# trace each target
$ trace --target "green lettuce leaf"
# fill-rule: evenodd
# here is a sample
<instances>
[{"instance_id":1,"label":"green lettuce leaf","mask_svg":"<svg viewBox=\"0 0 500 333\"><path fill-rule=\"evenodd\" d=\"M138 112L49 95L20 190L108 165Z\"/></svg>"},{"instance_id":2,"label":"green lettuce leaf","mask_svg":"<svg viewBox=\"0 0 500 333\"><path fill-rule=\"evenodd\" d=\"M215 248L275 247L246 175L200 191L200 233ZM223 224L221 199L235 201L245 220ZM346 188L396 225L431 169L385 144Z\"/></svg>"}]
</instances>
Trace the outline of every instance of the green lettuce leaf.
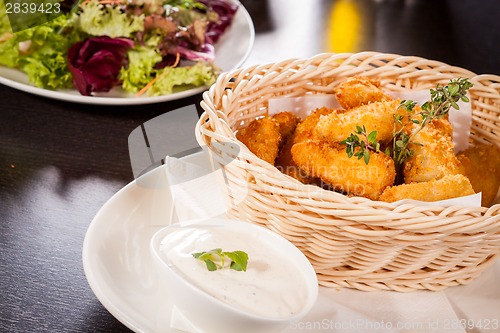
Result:
<instances>
[{"instance_id":1,"label":"green lettuce leaf","mask_svg":"<svg viewBox=\"0 0 500 333\"><path fill-rule=\"evenodd\" d=\"M15 35L10 35L4 34L3 37L1 35L0 38L5 38L6 40L0 42L0 64L9 67L15 67L17 63L19 55L18 43Z\"/></svg>"},{"instance_id":2,"label":"green lettuce leaf","mask_svg":"<svg viewBox=\"0 0 500 333\"><path fill-rule=\"evenodd\" d=\"M168 67L156 74L159 76L157 80L147 92L147 96L156 96L173 93L175 88L181 87L185 88L192 87L196 87L205 85L209 85L215 82L216 78L216 74L213 66L204 62L199 62L190 67L180 67L172 68Z\"/></svg>"},{"instance_id":3,"label":"green lettuce leaf","mask_svg":"<svg viewBox=\"0 0 500 333\"><path fill-rule=\"evenodd\" d=\"M76 16L75 24L78 29L93 36L101 36L105 35L113 38L116 37L131 37L133 33L145 30L144 29L144 15L136 16L128 15L121 11L119 7L104 6L96 0L92 0L82 7L82 10L80 14Z\"/></svg>"},{"instance_id":4,"label":"green lettuce leaf","mask_svg":"<svg viewBox=\"0 0 500 333\"><path fill-rule=\"evenodd\" d=\"M193 10L197 9L202 10L206 10L206 6L196 0L164 0L164 5L168 6L184 8L185 9Z\"/></svg>"},{"instance_id":5,"label":"green lettuce leaf","mask_svg":"<svg viewBox=\"0 0 500 333\"><path fill-rule=\"evenodd\" d=\"M6 13L4 2L1 0L0 1L0 37L3 33L7 32L12 33L12 28L11 30L10 22Z\"/></svg>"},{"instance_id":6,"label":"green lettuce leaf","mask_svg":"<svg viewBox=\"0 0 500 333\"><path fill-rule=\"evenodd\" d=\"M28 57L23 57L19 59L19 68L26 73L33 84L39 87L55 90L55 89L68 88L72 88L72 78L70 73L68 72L66 62L66 57L62 54L58 52L54 52L45 57L40 54L41 53Z\"/></svg>"},{"instance_id":7,"label":"green lettuce leaf","mask_svg":"<svg viewBox=\"0 0 500 333\"><path fill-rule=\"evenodd\" d=\"M19 69L26 73L33 84L39 87L50 89L70 88L72 85L72 79L67 67L66 57L68 48L77 37L71 34L62 33L69 23L65 16L61 16L45 24L16 33L18 41L30 41L29 48L26 53L19 56L17 63Z\"/></svg>"},{"instance_id":8,"label":"green lettuce leaf","mask_svg":"<svg viewBox=\"0 0 500 333\"><path fill-rule=\"evenodd\" d=\"M120 74L120 78L122 81L122 88L131 93L136 93L145 86L153 79L156 72L154 68L155 64L162 60L161 55L154 49L141 46L131 50L127 53L129 61L128 68L122 68Z\"/></svg>"},{"instance_id":9,"label":"green lettuce leaf","mask_svg":"<svg viewBox=\"0 0 500 333\"><path fill-rule=\"evenodd\" d=\"M19 53L18 46L17 38L12 32L8 18L5 9L3 2L0 0L0 65L11 67L15 67Z\"/></svg>"}]
</instances>

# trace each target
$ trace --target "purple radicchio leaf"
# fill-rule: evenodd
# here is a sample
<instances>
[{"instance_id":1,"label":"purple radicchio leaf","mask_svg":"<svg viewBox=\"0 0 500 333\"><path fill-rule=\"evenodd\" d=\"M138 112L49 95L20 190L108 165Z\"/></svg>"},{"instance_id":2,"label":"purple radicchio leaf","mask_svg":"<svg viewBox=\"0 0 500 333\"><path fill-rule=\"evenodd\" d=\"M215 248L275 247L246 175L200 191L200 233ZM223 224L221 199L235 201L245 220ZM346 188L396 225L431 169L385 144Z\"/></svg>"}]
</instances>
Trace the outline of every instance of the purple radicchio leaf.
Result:
<instances>
[{"instance_id":1,"label":"purple radicchio leaf","mask_svg":"<svg viewBox=\"0 0 500 333\"><path fill-rule=\"evenodd\" d=\"M218 14L219 18L219 22L211 22L208 27L205 38L206 42L211 44L215 44L230 25L235 14L237 13L238 5L232 2L225 0L197 0L206 6L210 8Z\"/></svg>"},{"instance_id":2,"label":"purple radicchio leaf","mask_svg":"<svg viewBox=\"0 0 500 333\"><path fill-rule=\"evenodd\" d=\"M107 92L113 87L119 84L119 75L121 68L128 64L128 59L126 55L129 49L133 47L134 43L132 40L124 38L113 38L106 36L99 36L86 39L73 45L68 52L68 69L72 75L74 86L82 95L90 96L94 92Z\"/></svg>"}]
</instances>

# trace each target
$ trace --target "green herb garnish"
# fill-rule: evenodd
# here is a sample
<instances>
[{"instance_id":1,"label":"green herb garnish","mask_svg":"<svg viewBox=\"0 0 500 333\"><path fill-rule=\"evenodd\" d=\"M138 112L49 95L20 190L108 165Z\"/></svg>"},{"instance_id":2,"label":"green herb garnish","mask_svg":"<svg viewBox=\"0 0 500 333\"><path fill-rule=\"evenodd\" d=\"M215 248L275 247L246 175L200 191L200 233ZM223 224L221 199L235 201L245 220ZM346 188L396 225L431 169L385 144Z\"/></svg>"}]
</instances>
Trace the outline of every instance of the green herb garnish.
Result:
<instances>
[{"instance_id":1,"label":"green herb garnish","mask_svg":"<svg viewBox=\"0 0 500 333\"><path fill-rule=\"evenodd\" d=\"M406 111L405 115L397 113L394 116L394 130L392 144L392 154L388 151L395 163L395 167L398 175L404 162L413 155L414 151L409 148L410 143L414 145L423 145L412 140L418 132L428 123L424 124L423 122L424 116L421 117L422 120L416 119L420 113L416 114L413 109L417 104L416 102L409 100L403 100L400 104L398 108ZM406 133L406 125L411 123L420 125L417 131L414 132L411 136Z\"/></svg>"},{"instance_id":2,"label":"green herb garnish","mask_svg":"<svg viewBox=\"0 0 500 333\"><path fill-rule=\"evenodd\" d=\"M400 171L405 161L413 155L414 151L410 149L410 144L417 145L423 145L414 141L415 136L428 124L434 119L438 119L448 114L450 108L459 109L458 101L469 102L466 92L474 85L465 78L459 78L461 79L451 80L450 83L444 86L437 84L436 89L430 89L431 100L424 103L421 107L421 111L415 113L414 109L417 103L410 100L403 100L398 107L408 112L406 115L396 113L394 117L394 130L392 142L392 153L389 149L385 149L385 153L391 156L395 163L397 174ZM376 131L367 134L364 126L357 126L356 130L346 139L340 142L346 146L346 152L349 157L356 156L360 159L364 158L365 164L369 163L371 151L378 152L381 147L376 138ZM406 133L404 124L412 123L419 126L410 134Z\"/></svg>"},{"instance_id":3,"label":"green herb garnish","mask_svg":"<svg viewBox=\"0 0 500 333\"><path fill-rule=\"evenodd\" d=\"M395 130L393 136L393 144L392 157L395 163L396 170L400 171L405 161L413 155L414 151L409 148L410 144L423 146L422 144L414 141L414 139L421 130L434 119L438 119L448 114L451 107L459 111L458 101L469 102L466 92L474 85L465 78L460 79L451 80L450 83L444 86L437 84L436 89L430 89L431 100L424 103L421 107L421 112L414 112L414 108L417 103L410 100L405 100L401 102L399 107L407 112L407 121L419 126L409 136L405 131L403 124L404 116L400 115L395 115Z\"/></svg>"},{"instance_id":4,"label":"green herb garnish","mask_svg":"<svg viewBox=\"0 0 500 333\"><path fill-rule=\"evenodd\" d=\"M206 265L209 271L214 271L218 269L222 269L228 267L231 269L238 271L246 271L248 260L248 255L245 251L241 251L223 252L221 248L217 248L206 252L202 252L192 253L192 256L196 259L203 261Z\"/></svg>"},{"instance_id":5,"label":"green herb garnish","mask_svg":"<svg viewBox=\"0 0 500 333\"><path fill-rule=\"evenodd\" d=\"M355 156L359 159L363 158L366 164L368 164L370 159L370 151L376 152L380 151L380 143L376 139L377 133L376 129L368 134L366 129L364 125L361 127L356 125L356 131L352 132L349 137L340 143L346 145L346 152L349 158Z\"/></svg>"}]
</instances>

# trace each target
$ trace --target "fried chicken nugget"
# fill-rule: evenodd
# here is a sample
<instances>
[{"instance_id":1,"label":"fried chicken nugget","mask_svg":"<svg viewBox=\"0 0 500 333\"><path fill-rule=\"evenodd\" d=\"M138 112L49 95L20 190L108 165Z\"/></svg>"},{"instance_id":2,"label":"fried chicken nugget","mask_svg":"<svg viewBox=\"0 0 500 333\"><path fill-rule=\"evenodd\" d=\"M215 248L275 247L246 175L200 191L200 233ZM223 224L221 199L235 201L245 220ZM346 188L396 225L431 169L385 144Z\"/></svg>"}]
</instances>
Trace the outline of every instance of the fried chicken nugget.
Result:
<instances>
[{"instance_id":1,"label":"fried chicken nugget","mask_svg":"<svg viewBox=\"0 0 500 333\"><path fill-rule=\"evenodd\" d=\"M433 128L438 131L443 135L448 137L452 139L453 137L453 128L449 120L445 117L441 117L441 118L434 119L426 126Z\"/></svg>"},{"instance_id":2,"label":"fried chicken nugget","mask_svg":"<svg viewBox=\"0 0 500 333\"><path fill-rule=\"evenodd\" d=\"M393 202L405 199L413 199L428 202L449 199L462 196L470 195L475 193L468 178L460 174L455 175L447 175L440 179L417 183L402 184L395 186L387 187L380 196L378 200L389 202Z\"/></svg>"},{"instance_id":3,"label":"fried chicken nugget","mask_svg":"<svg viewBox=\"0 0 500 333\"><path fill-rule=\"evenodd\" d=\"M316 183L316 179L308 176L296 165L292 158L291 149L294 144L308 140L313 139L314 135L314 129L321 115L327 115L335 110L323 107L315 110L302 121L298 123L293 133L286 141L286 142L280 150L275 162L275 166L282 172L306 184Z\"/></svg>"},{"instance_id":4,"label":"fried chicken nugget","mask_svg":"<svg viewBox=\"0 0 500 333\"><path fill-rule=\"evenodd\" d=\"M315 182L315 180L313 177L309 177L306 173L297 166L293 160L291 150L294 144L293 137L290 137L281 149L275 162L275 167L283 173L296 179L305 184L311 184Z\"/></svg>"},{"instance_id":5,"label":"fried chicken nugget","mask_svg":"<svg viewBox=\"0 0 500 333\"><path fill-rule=\"evenodd\" d=\"M413 155L404 163L403 172L405 183L420 182L426 182L435 179L440 179L447 175L455 175L460 173L459 166L459 162L454 153L453 149L454 145L452 140L452 136L448 127L442 120L435 122L431 122L416 134L413 140L416 144L410 144L408 149L413 150Z\"/></svg>"},{"instance_id":6,"label":"fried chicken nugget","mask_svg":"<svg viewBox=\"0 0 500 333\"><path fill-rule=\"evenodd\" d=\"M347 79L334 88L334 93L339 103L343 108L348 109L353 108L373 102L388 101L392 99L392 98L385 94L383 92L380 88L380 82L375 80L369 79L365 77L356 76Z\"/></svg>"},{"instance_id":7,"label":"fried chicken nugget","mask_svg":"<svg viewBox=\"0 0 500 333\"><path fill-rule=\"evenodd\" d=\"M296 127L299 122L299 118L291 112L285 111L286 112L281 112L271 117L277 121L280 127L280 132L281 136L282 146L286 141L294 132Z\"/></svg>"},{"instance_id":8,"label":"fried chicken nugget","mask_svg":"<svg viewBox=\"0 0 500 333\"><path fill-rule=\"evenodd\" d=\"M460 161L460 167L461 173L468 177L476 193L482 192L482 206L490 206L497 196L500 185L500 147L492 145L478 145L469 148L457 155L458 160Z\"/></svg>"},{"instance_id":9,"label":"fried chicken nugget","mask_svg":"<svg viewBox=\"0 0 500 333\"><path fill-rule=\"evenodd\" d=\"M401 123L396 123L396 130L403 130L406 134L410 135L416 130L418 126L412 121L414 120L423 121L421 114L422 110L420 105L416 105L411 113L401 107L397 111L397 115L401 117ZM428 128L432 128L438 131L442 135L447 136L451 138L453 137L453 128L448 118L448 115L437 118L434 119L426 125Z\"/></svg>"},{"instance_id":10,"label":"fried chicken nugget","mask_svg":"<svg viewBox=\"0 0 500 333\"><path fill-rule=\"evenodd\" d=\"M279 150L290 136L292 135L299 120L292 112L282 112L271 117L267 116L254 120L246 127L239 130L236 134L237 139L246 145L250 151L260 158L274 165L275 160L278 155Z\"/></svg>"},{"instance_id":11,"label":"fried chicken nugget","mask_svg":"<svg viewBox=\"0 0 500 333\"><path fill-rule=\"evenodd\" d=\"M236 133L236 138L246 145L248 149L258 157L269 163L274 165L275 160L277 156L282 139L280 132L280 125L275 119L266 116L252 121L248 126L241 129Z\"/></svg>"},{"instance_id":12,"label":"fried chicken nugget","mask_svg":"<svg viewBox=\"0 0 500 333\"><path fill-rule=\"evenodd\" d=\"M335 190L345 192L352 195L361 196L376 200L387 186L393 185L395 178L395 168L393 160L388 156L382 153L372 153L369 164L366 164L363 159L349 158L346 153L344 147L340 146L332 146L325 142L319 141L306 141L300 143L294 144L291 150L294 162L311 177L318 177L326 183L332 186Z\"/></svg>"},{"instance_id":13,"label":"fried chicken nugget","mask_svg":"<svg viewBox=\"0 0 500 333\"><path fill-rule=\"evenodd\" d=\"M319 119L323 116L329 115L334 112L341 112L343 111L323 107L315 110L302 121L298 124L294 133L294 143L297 143L315 139L315 129L318 123Z\"/></svg>"},{"instance_id":14,"label":"fried chicken nugget","mask_svg":"<svg viewBox=\"0 0 500 333\"><path fill-rule=\"evenodd\" d=\"M390 100L392 101L375 102L364 105L342 112L333 112L320 118L316 127L315 132L318 137L332 144L338 143L345 139L356 130L356 126L365 126L368 134L376 129L377 133L377 139L379 142L386 143L392 139L394 130L394 116L398 110L400 102L399 100Z\"/></svg>"}]
</instances>

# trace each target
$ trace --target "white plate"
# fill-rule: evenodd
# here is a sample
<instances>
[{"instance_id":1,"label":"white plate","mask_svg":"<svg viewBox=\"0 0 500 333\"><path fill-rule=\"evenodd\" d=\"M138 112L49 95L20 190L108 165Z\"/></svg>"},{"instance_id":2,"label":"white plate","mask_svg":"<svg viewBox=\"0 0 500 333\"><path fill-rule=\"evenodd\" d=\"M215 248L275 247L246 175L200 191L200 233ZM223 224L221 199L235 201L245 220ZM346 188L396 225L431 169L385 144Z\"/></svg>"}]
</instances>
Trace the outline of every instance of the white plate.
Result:
<instances>
[{"instance_id":1,"label":"white plate","mask_svg":"<svg viewBox=\"0 0 500 333\"><path fill-rule=\"evenodd\" d=\"M166 95L151 97L136 97L132 94L126 92L120 88L115 88L107 93L99 93L98 96L83 96L75 89L53 91L36 87L29 82L27 75L18 70L0 66L0 83L22 91L45 97L72 102L88 104L115 105L129 105L148 104L175 100L194 95L203 92L208 87L197 87L192 89L181 91ZM215 46L215 63L223 71L228 71L242 65L250 53L254 42L254 30L253 23L249 14L242 4L234 0L239 6L231 25Z\"/></svg>"},{"instance_id":2,"label":"white plate","mask_svg":"<svg viewBox=\"0 0 500 333\"><path fill-rule=\"evenodd\" d=\"M124 187L103 206L90 225L83 244L83 265L88 282L96 296L108 311L121 322L135 332L161 333L180 332L170 327L172 304L165 289L155 272L150 251L150 241L155 232L169 224L171 201L164 165L153 170ZM483 329L476 327L475 332L490 332L500 330L498 311L500 307L500 260L495 265L470 285L449 288L444 292L416 292L408 293L386 292L364 292L347 289L320 288L318 301L311 312L300 322L291 322L287 333L320 331L355 332L375 331L368 327L378 327L377 332L467 332L457 327L459 319L472 319L478 326L483 319ZM203 152L188 156L182 160L209 168L208 156ZM415 330L397 329L398 325L406 327L413 325ZM200 188L208 197L212 189ZM484 320L490 320L488 329L484 324Z\"/></svg>"}]
</instances>

